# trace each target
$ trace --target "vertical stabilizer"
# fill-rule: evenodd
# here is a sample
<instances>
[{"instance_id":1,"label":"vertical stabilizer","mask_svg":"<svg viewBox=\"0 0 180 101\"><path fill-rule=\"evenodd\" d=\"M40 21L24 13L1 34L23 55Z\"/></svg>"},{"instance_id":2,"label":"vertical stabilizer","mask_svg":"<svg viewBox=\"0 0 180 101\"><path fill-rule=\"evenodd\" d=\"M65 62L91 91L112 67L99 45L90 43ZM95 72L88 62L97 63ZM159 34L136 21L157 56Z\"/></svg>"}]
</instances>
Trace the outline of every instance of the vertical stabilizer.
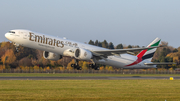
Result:
<instances>
[{"instance_id":1,"label":"vertical stabilizer","mask_svg":"<svg viewBox=\"0 0 180 101\"><path fill-rule=\"evenodd\" d=\"M137 56L137 57L143 59L141 60L145 60L145 59L149 61L151 61L154 54L157 48L152 48L154 49L150 49L142 50ZM162 39L156 38L155 40L150 43L147 47L149 47L158 46L161 40Z\"/></svg>"}]
</instances>

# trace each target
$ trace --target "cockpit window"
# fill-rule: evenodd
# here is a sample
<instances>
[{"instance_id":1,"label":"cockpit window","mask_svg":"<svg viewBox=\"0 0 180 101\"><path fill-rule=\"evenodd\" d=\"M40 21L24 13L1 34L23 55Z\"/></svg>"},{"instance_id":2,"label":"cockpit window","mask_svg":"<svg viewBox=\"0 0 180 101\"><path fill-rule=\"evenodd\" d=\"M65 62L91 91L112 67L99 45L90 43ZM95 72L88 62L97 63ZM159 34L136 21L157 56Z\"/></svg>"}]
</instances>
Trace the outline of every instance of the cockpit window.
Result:
<instances>
[{"instance_id":1,"label":"cockpit window","mask_svg":"<svg viewBox=\"0 0 180 101\"><path fill-rule=\"evenodd\" d=\"M13 31L9 31L9 33L11 33L15 34L15 32Z\"/></svg>"}]
</instances>

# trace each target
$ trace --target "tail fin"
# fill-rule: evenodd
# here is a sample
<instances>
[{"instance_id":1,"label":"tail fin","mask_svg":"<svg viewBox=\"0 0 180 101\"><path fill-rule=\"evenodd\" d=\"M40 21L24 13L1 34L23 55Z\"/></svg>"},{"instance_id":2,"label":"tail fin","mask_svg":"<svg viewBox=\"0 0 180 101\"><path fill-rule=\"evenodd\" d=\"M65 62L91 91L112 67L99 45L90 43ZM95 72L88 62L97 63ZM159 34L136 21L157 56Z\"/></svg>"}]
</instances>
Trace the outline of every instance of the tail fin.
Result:
<instances>
[{"instance_id":1,"label":"tail fin","mask_svg":"<svg viewBox=\"0 0 180 101\"><path fill-rule=\"evenodd\" d=\"M141 60L145 60L145 59L149 61L151 61L152 58L157 48L152 48L154 49L150 49L142 50L137 56L137 57L143 59ZM150 43L147 47L149 47L158 46L161 40L162 39L156 38L155 40Z\"/></svg>"}]
</instances>

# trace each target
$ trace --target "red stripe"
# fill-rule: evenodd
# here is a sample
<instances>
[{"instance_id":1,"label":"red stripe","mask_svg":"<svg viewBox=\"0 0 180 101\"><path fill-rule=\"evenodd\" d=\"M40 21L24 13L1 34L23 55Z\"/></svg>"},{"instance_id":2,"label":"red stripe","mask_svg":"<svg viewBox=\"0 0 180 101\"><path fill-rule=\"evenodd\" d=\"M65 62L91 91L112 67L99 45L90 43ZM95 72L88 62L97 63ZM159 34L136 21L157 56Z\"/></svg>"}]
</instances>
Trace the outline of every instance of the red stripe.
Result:
<instances>
[{"instance_id":1,"label":"red stripe","mask_svg":"<svg viewBox=\"0 0 180 101\"><path fill-rule=\"evenodd\" d=\"M137 56L138 58L142 58L145 53L146 53L148 49L141 51Z\"/></svg>"},{"instance_id":2,"label":"red stripe","mask_svg":"<svg viewBox=\"0 0 180 101\"><path fill-rule=\"evenodd\" d=\"M143 55L147 52L148 49L141 51L137 56L138 59L134 62L128 65L125 66L130 66L135 65L141 62L142 60Z\"/></svg>"},{"instance_id":3,"label":"red stripe","mask_svg":"<svg viewBox=\"0 0 180 101\"><path fill-rule=\"evenodd\" d=\"M135 65L141 62L142 60L142 58L144 55L148 50L148 49L141 51L137 56L138 59L134 62L128 65L125 66L130 66ZM159 42L149 46L147 47L150 47L154 45L157 46L159 43L161 41L157 41ZM157 44L157 45L156 45L156 44Z\"/></svg>"},{"instance_id":4,"label":"red stripe","mask_svg":"<svg viewBox=\"0 0 180 101\"><path fill-rule=\"evenodd\" d=\"M138 59L134 62L128 65L125 66L130 66L140 63L142 60L143 59L138 57Z\"/></svg>"}]
</instances>

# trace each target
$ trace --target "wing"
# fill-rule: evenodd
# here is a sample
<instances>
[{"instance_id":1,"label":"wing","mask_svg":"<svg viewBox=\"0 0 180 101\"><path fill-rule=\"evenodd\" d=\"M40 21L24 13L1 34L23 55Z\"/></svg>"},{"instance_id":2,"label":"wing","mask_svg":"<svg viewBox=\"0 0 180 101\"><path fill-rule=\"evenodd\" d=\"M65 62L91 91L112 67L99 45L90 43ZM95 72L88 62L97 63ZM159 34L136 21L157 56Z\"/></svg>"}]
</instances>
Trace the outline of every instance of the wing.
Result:
<instances>
[{"instance_id":1,"label":"wing","mask_svg":"<svg viewBox=\"0 0 180 101\"><path fill-rule=\"evenodd\" d=\"M108 57L106 56L117 55L126 53L133 54L133 52L139 51L143 50L157 48L162 46L155 46L153 47L148 47L140 48L136 48L122 49L115 49L107 50L95 51L91 51L95 57L96 56L103 58L103 57L106 58Z\"/></svg>"}]
</instances>

